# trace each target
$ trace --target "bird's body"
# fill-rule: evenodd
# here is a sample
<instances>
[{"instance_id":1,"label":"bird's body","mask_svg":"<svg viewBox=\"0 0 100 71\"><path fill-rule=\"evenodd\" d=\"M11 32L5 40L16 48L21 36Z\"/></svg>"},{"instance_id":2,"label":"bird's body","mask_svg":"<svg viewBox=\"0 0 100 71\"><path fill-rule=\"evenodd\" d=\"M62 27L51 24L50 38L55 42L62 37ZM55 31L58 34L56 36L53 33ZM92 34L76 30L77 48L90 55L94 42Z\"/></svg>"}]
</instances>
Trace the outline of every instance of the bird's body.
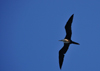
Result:
<instances>
[{"instance_id":1,"label":"bird's body","mask_svg":"<svg viewBox=\"0 0 100 71\"><path fill-rule=\"evenodd\" d=\"M64 40L60 40L58 41L63 41L65 43L70 43L70 40L66 39L62 39Z\"/></svg>"},{"instance_id":2,"label":"bird's body","mask_svg":"<svg viewBox=\"0 0 100 71\"><path fill-rule=\"evenodd\" d=\"M65 29L67 34L63 40L59 40L59 41L63 41L64 42L64 46L63 47L59 52L59 60L60 70L61 68L63 63L64 55L67 51L70 44L75 44L79 45L80 44L71 40L72 31L71 30L71 26L73 18L74 13L69 19L65 26Z\"/></svg>"}]
</instances>

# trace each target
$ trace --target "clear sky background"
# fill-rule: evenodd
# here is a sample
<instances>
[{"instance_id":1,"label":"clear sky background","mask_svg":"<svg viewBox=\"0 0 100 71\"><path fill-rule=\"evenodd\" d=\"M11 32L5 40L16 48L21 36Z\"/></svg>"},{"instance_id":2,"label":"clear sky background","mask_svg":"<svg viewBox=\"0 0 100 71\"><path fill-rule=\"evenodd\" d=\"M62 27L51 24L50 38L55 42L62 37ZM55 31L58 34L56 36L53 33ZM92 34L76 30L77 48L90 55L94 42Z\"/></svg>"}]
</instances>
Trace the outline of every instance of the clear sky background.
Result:
<instances>
[{"instance_id":1,"label":"clear sky background","mask_svg":"<svg viewBox=\"0 0 100 71\"><path fill-rule=\"evenodd\" d=\"M100 71L100 0L50 0L0 0L0 71L96 71ZM64 38L66 34L65 31L64 27L66 23L72 14L74 14L74 16L72 26L72 40L77 42L81 44L79 45L70 45L69 49L65 55L64 62L62 66L62 69L60 70L59 65L58 54L59 50L63 47L63 42L57 41Z\"/></svg>"}]
</instances>

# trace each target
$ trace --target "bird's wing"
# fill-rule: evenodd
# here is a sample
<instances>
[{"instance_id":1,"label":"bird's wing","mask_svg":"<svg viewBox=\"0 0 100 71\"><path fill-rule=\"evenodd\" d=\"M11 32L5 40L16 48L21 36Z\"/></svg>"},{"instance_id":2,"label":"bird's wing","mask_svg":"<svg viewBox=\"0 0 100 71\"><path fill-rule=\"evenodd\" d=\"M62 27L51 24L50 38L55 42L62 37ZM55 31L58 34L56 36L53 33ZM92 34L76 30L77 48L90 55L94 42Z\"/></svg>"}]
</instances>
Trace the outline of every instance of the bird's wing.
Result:
<instances>
[{"instance_id":1,"label":"bird's wing","mask_svg":"<svg viewBox=\"0 0 100 71\"><path fill-rule=\"evenodd\" d=\"M64 44L63 48L59 51L59 64L61 70L61 68L63 63L64 55L67 51L69 46L69 44L64 43Z\"/></svg>"},{"instance_id":2,"label":"bird's wing","mask_svg":"<svg viewBox=\"0 0 100 71\"><path fill-rule=\"evenodd\" d=\"M65 27L66 33L67 33L65 37L65 39L71 39L72 31L71 30L71 26L73 19L74 13L69 19L66 24Z\"/></svg>"}]
</instances>

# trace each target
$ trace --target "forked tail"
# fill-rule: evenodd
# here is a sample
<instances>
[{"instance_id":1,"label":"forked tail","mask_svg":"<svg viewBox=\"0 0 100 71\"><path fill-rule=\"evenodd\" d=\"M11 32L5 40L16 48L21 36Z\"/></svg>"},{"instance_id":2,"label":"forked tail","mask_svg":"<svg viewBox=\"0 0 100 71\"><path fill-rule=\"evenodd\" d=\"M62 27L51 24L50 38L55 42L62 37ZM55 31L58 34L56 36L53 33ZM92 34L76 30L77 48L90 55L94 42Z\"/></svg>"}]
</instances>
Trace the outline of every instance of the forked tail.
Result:
<instances>
[{"instance_id":1,"label":"forked tail","mask_svg":"<svg viewBox=\"0 0 100 71\"><path fill-rule=\"evenodd\" d=\"M79 43L72 41L73 44L81 45Z\"/></svg>"}]
</instances>

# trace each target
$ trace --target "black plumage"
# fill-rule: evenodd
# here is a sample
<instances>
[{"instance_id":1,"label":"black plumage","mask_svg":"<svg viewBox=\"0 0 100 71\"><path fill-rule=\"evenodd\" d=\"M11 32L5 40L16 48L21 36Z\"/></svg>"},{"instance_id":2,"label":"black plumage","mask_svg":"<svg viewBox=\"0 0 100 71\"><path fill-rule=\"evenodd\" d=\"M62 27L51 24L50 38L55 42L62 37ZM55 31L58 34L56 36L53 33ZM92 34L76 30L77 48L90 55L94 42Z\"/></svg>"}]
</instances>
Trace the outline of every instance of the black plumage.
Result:
<instances>
[{"instance_id":1,"label":"black plumage","mask_svg":"<svg viewBox=\"0 0 100 71\"><path fill-rule=\"evenodd\" d=\"M59 52L59 63L60 69L61 69L63 62L64 58L64 54L67 52L69 45L73 43L74 44L80 45L79 44L79 43L72 41L71 38L72 33L71 26L73 19L74 13L69 19L66 24L65 27L66 33L67 33L64 39L66 39L70 42L69 43L65 43L68 42L64 40L63 43L64 41L64 46L62 48ZM61 39L61 41L62 41L62 40Z\"/></svg>"}]
</instances>

